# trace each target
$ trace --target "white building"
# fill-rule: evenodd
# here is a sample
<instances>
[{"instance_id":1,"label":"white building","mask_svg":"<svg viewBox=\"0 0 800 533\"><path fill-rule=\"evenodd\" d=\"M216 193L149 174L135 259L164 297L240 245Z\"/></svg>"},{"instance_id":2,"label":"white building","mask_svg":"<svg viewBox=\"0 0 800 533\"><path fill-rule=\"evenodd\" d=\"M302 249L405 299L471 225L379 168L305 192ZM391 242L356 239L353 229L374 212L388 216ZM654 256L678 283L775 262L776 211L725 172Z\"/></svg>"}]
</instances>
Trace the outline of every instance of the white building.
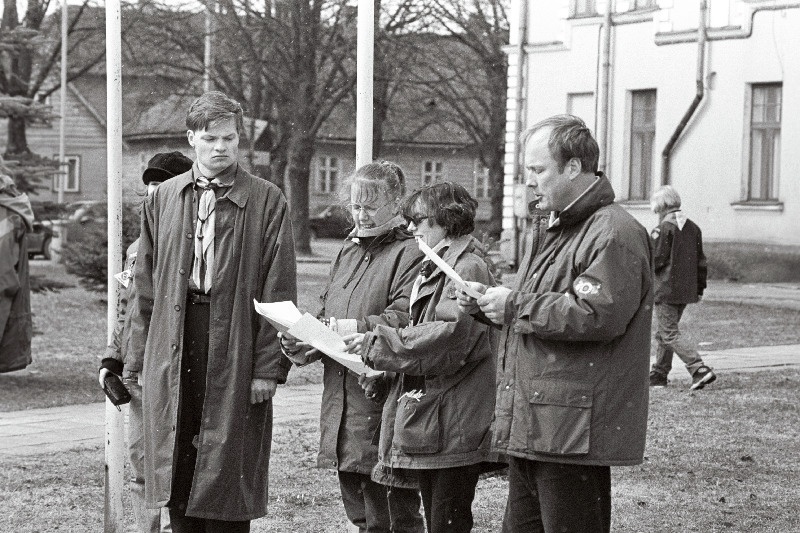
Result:
<instances>
[{"instance_id":1,"label":"white building","mask_svg":"<svg viewBox=\"0 0 800 533\"><path fill-rule=\"evenodd\" d=\"M685 212L702 227L706 240L800 245L800 26L800 1L768 0L513 0L511 20L519 23L512 29L509 47L509 84L504 235L514 241L524 223L523 210L514 208L514 185L524 181L517 139L522 129L550 115L568 112L581 116L595 133L601 148L601 166L610 178L620 202L649 229L658 223L647 202L651 192L665 182L674 185L682 196Z\"/></svg>"}]
</instances>

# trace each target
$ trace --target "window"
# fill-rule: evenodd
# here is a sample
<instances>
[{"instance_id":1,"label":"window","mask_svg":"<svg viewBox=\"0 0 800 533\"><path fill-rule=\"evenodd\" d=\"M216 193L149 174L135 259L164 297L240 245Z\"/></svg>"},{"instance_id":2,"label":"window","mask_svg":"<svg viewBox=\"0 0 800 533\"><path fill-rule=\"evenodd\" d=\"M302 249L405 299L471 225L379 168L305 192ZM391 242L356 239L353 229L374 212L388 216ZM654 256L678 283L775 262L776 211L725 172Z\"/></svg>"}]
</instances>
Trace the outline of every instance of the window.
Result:
<instances>
[{"instance_id":1,"label":"window","mask_svg":"<svg viewBox=\"0 0 800 533\"><path fill-rule=\"evenodd\" d=\"M593 16L597 15L596 5L595 0L571 0L571 17L580 17Z\"/></svg>"},{"instance_id":2,"label":"window","mask_svg":"<svg viewBox=\"0 0 800 533\"><path fill-rule=\"evenodd\" d=\"M321 193L335 193L338 186L339 168L339 162L337 157L323 156L318 158L318 164L316 186L317 191Z\"/></svg>"},{"instance_id":3,"label":"window","mask_svg":"<svg viewBox=\"0 0 800 533\"><path fill-rule=\"evenodd\" d=\"M476 160L474 170L474 197L479 200L489 198L489 179L488 168L484 167L480 162Z\"/></svg>"},{"instance_id":4,"label":"window","mask_svg":"<svg viewBox=\"0 0 800 533\"><path fill-rule=\"evenodd\" d=\"M630 0L629 11L640 10L648 9L657 7L657 0Z\"/></svg>"},{"instance_id":5,"label":"window","mask_svg":"<svg viewBox=\"0 0 800 533\"><path fill-rule=\"evenodd\" d=\"M73 155L75 156L64 156L68 165L68 172L65 181L64 192L80 192L80 156ZM58 180L61 174L53 174L52 190L56 193L59 189L59 184ZM57 160L59 156L55 155L53 157Z\"/></svg>"},{"instance_id":6,"label":"window","mask_svg":"<svg viewBox=\"0 0 800 533\"><path fill-rule=\"evenodd\" d=\"M439 161L425 161L423 164L422 178L421 182L422 186L427 186L443 180L443 162Z\"/></svg>"},{"instance_id":7,"label":"window","mask_svg":"<svg viewBox=\"0 0 800 533\"><path fill-rule=\"evenodd\" d=\"M653 156L656 119L656 90L631 91L631 114L629 146L629 200L649 200L652 184Z\"/></svg>"},{"instance_id":8,"label":"window","mask_svg":"<svg viewBox=\"0 0 800 533\"><path fill-rule=\"evenodd\" d=\"M782 103L782 84L761 84L752 86L750 122L749 175L747 191L747 200L762 201L777 199L776 188L780 164L781 111Z\"/></svg>"}]
</instances>

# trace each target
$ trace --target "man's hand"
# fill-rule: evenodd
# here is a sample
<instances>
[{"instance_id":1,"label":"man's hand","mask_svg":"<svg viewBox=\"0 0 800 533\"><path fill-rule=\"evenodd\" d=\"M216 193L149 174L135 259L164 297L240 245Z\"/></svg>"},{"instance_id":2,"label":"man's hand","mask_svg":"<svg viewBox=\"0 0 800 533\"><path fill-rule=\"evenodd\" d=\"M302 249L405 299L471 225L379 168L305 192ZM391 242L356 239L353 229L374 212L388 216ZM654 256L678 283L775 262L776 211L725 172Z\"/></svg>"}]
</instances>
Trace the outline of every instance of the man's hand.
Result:
<instances>
[{"instance_id":1,"label":"man's hand","mask_svg":"<svg viewBox=\"0 0 800 533\"><path fill-rule=\"evenodd\" d=\"M358 382L364 391L365 397L377 403L381 403L385 401L388 390L388 385L384 374L379 374L369 377L365 374L361 374L358 378Z\"/></svg>"},{"instance_id":2,"label":"man's hand","mask_svg":"<svg viewBox=\"0 0 800 533\"><path fill-rule=\"evenodd\" d=\"M267 379L253 378L251 384L250 398L251 404L256 404L272 398L276 391L277 385L277 381L274 379Z\"/></svg>"},{"instance_id":3,"label":"man's hand","mask_svg":"<svg viewBox=\"0 0 800 533\"><path fill-rule=\"evenodd\" d=\"M459 310L465 314L471 314L479 310L477 300L459 289L456 293ZM465 281L465 283L473 289L483 294L485 294L487 290L487 286L478 282Z\"/></svg>"},{"instance_id":4,"label":"man's hand","mask_svg":"<svg viewBox=\"0 0 800 533\"><path fill-rule=\"evenodd\" d=\"M501 325L505 325L506 304L509 294L513 291L506 287L493 287L486 290L483 297L477 300L477 304L487 318L496 324Z\"/></svg>"}]
</instances>

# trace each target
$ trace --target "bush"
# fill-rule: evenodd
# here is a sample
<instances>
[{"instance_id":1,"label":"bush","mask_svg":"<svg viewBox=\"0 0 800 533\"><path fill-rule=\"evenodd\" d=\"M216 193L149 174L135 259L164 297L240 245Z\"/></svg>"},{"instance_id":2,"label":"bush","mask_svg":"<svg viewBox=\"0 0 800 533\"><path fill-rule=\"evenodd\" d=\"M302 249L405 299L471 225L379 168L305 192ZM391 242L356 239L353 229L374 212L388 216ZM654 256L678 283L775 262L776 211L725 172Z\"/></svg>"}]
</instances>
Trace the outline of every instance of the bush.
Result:
<instances>
[{"instance_id":1,"label":"bush","mask_svg":"<svg viewBox=\"0 0 800 533\"><path fill-rule=\"evenodd\" d=\"M107 258L108 252L107 229L107 208L103 206L93 210L94 218L82 221L72 221L68 227L67 234L67 241L62 248L62 259L68 272L77 276L83 286L90 290L103 291L107 289ZM123 204L123 241L122 252L124 261L124 253L127 248L139 235L140 227L139 204Z\"/></svg>"},{"instance_id":2,"label":"bush","mask_svg":"<svg viewBox=\"0 0 800 533\"><path fill-rule=\"evenodd\" d=\"M758 282L800 282L800 247L746 243L718 242L707 242L703 245L708 264L708 275L710 279L717 279L751 283Z\"/></svg>"}]
</instances>

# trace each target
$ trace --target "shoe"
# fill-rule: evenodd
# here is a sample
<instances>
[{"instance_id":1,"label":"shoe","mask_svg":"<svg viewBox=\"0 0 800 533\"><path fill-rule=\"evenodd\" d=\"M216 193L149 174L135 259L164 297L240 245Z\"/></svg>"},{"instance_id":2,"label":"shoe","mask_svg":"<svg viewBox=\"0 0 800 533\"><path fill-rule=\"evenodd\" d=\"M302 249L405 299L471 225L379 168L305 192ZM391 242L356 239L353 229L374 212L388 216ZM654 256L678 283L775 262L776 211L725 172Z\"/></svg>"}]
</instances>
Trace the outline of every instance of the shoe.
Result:
<instances>
[{"instance_id":1,"label":"shoe","mask_svg":"<svg viewBox=\"0 0 800 533\"><path fill-rule=\"evenodd\" d=\"M659 372L655 371L650 371L650 387L665 387L668 385L668 381L667 376Z\"/></svg>"},{"instance_id":2,"label":"shoe","mask_svg":"<svg viewBox=\"0 0 800 533\"><path fill-rule=\"evenodd\" d=\"M696 370L692 376L693 381L690 390L701 390L707 385L715 381L716 380L716 376L710 368L704 365Z\"/></svg>"}]
</instances>

